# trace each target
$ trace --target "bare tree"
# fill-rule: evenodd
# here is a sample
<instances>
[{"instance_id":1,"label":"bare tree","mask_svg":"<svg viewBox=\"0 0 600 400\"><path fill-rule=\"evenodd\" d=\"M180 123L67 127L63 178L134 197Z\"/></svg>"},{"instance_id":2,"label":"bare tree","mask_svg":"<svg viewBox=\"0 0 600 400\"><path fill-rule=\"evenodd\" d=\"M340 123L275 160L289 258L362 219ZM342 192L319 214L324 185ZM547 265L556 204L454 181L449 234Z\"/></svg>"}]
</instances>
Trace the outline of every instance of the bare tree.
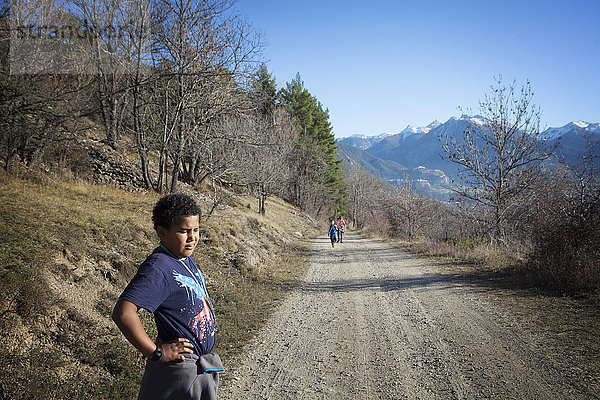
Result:
<instances>
[{"instance_id":1,"label":"bare tree","mask_svg":"<svg viewBox=\"0 0 600 400\"><path fill-rule=\"evenodd\" d=\"M507 224L511 218L519 218L510 210L518 204L519 198L530 186L535 179L544 160L548 158L553 149L547 149L540 137L540 109L532 104L533 93L529 81L518 91L515 82L508 87L502 84L502 78L498 77L495 85L479 104L480 116L471 118L462 136L458 137L440 136L446 158L460 167L463 180L462 185L456 189L458 193L492 210L493 218L491 235L495 240L505 241Z\"/></svg>"},{"instance_id":2,"label":"bare tree","mask_svg":"<svg viewBox=\"0 0 600 400\"><path fill-rule=\"evenodd\" d=\"M80 62L86 64L86 71L92 77L94 98L90 115L98 115L100 119L100 124L104 129L106 143L116 149L118 148L128 101L129 75L133 56L129 38L131 32L140 29L135 27L133 21L137 21L140 16L139 10L135 10L134 2L118 2L110 0L73 0L71 9L78 18L85 37L88 42L86 56Z\"/></svg>"},{"instance_id":3,"label":"bare tree","mask_svg":"<svg viewBox=\"0 0 600 400\"><path fill-rule=\"evenodd\" d=\"M186 139L182 164L182 180L192 183L200 183L208 178L219 180L223 170L239 167L240 159L232 161L228 155L219 159L214 150L221 147L231 147L228 154L236 153L246 143L253 145L260 144L252 112L252 105L248 96L235 79L233 74L223 74L202 81L198 93L198 98L190 114L195 128Z\"/></svg>"},{"instance_id":4,"label":"bare tree","mask_svg":"<svg viewBox=\"0 0 600 400\"><path fill-rule=\"evenodd\" d=\"M430 218L434 215L434 206L435 202L419 194L414 190L410 181L402 185L387 192L389 205L388 210L389 219L393 228L391 233L395 236L409 240L413 240L419 235L423 236L428 229L431 222Z\"/></svg>"},{"instance_id":5,"label":"bare tree","mask_svg":"<svg viewBox=\"0 0 600 400\"><path fill-rule=\"evenodd\" d=\"M175 190L184 162L195 164L186 166L189 173L195 174L198 157L185 152L190 139L198 139L211 133L210 122L216 120L215 115L221 116L227 108L237 89L235 79L243 73L243 68L250 64L259 46L259 42L254 33L239 17L228 14L233 0L212 0L199 2L194 0L160 0L156 10L161 22L156 31L156 44L154 48L154 59L157 66L161 67L164 73L163 133L161 146L161 165L159 169L159 185L161 192L167 189L163 174L166 169L167 157L171 159L172 170L169 190Z\"/></svg>"},{"instance_id":6,"label":"bare tree","mask_svg":"<svg viewBox=\"0 0 600 400\"><path fill-rule=\"evenodd\" d=\"M376 194L382 191L382 183L380 180L353 161L349 168L346 168L346 175L349 188L350 216L354 227L358 228L362 228L366 221L370 211L372 211L376 203L375 198Z\"/></svg>"},{"instance_id":7,"label":"bare tree","mask_svg":"<svg viewBox=\"0 0 600 400\"><path fill-rule=\"evenodd\" d=\"M285 199L291 199L291 181L297 172L295 164L297 145L300 139L300 134L289 115L283 107L277 107L272 114L272 127L266 130L267 134L267 139L271 146L260 149L262 154L258 155L260 172L257 179L260 185L260 190L258 194L261 199L260 203L264 210L266 197L270 194L275 194Z\"/></svg>"},{"instance_id":8,"label":"bare tree","mask_svg":"<svg viewBox=\"0 0 600 400\"><path fill-rule=\"evenodd\" d=\"M562 166L566 171L570 182L572 182L572 189L566 192L567 202L572 205L572 214L568 216L574 219L581 226L590 225L590 217L593 213L593 209L598 207L600 203L600 175L598 171L599 161L599 157L595 154L594 149L599 143L593 143L592 138L587 138L587 151L570 164L563 159L560 161ZM600 229L597 224L591 224L596 230Z\"/></svg>"},{"instance_id":9,"label":"bare tree","mask_svg":"<svg viewBox=\"0 0 600 400\"><path fill-rule=\"evenodd\" d=\"M62 1L43 0L4 3L0 8L2 28L1 41L3 55L0 85L0 149L5 168L9 168L9 160L16 158L28 165L37 163L49 145L65 142L71 138L75 127L74 122L79 114L80 89L85 85L85 78L78 74L74 64L73 54L61 52L66 49L62 36L69 33L62 30L64 26L68 26L71 21Z\"/></svg>"}]
</instances>

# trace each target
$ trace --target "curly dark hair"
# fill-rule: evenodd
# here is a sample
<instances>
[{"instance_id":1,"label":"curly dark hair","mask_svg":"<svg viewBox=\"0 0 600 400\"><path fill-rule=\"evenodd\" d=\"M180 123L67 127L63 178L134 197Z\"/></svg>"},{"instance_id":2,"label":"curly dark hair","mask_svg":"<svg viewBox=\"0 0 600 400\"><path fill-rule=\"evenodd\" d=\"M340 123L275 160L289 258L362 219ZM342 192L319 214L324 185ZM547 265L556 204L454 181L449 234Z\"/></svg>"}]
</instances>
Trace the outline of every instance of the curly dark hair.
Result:
<instances>
[{"instance_id":1,"label":"curly dark hair","mask_svg":"<svg viewBox=\"0 0 600 400\"><path fill-rule=\"evenodd\" d=\"M170 194L163 197L157 202L153 210L152 220L154 224L155 229L159 226L167 228L179 222L180 217L197 215L201 217L201 210L200 208L192 197L185 194L178 193L174 194Z\"/></svg>"}]
</instances>

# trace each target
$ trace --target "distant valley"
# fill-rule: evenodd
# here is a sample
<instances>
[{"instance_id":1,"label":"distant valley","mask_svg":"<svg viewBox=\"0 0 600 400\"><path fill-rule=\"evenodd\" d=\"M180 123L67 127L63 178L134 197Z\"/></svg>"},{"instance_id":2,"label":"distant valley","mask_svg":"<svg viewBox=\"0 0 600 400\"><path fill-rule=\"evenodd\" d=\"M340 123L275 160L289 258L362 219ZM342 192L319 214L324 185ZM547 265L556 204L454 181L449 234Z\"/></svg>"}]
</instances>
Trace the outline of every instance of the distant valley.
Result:
<instances>
[{"instance_id":1,"label":"distant valley","mask_svg":"<svg viewBox=\"0 0 600 400\"><path fill-rule=\"evenodd\" d=\"M425 127L409 126L397 134L384 134L373 136L355 135L338 140L338 158L342 160L346 168L350 165L357 164L384 181L396 185L410 182L414 190L429 197L444 201L451 197L453 181L458 181L458 169L456 165L442 158L443 151L439 136L458 137L465 131L468 121L478 117L463 116L459 118L453 117L444 123L434 121ZM539 135L551 146L558 142L557 156L573 163L588 152L588 144L592 144L595 156L600 157L600 123L590 123L582 121L573 121L561 127L547 129Z\"/></svg>"}]
</instances>

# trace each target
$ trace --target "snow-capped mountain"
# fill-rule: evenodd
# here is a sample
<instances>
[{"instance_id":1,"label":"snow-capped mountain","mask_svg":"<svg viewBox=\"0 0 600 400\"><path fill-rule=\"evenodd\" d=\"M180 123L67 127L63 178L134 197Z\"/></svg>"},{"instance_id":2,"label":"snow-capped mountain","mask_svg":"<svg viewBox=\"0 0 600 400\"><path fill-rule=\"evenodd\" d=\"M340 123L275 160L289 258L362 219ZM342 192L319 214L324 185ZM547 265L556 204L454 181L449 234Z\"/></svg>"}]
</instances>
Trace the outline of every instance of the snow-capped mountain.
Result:
<instances>
[{"instance_id":1,"label":"snow-capped mountain","mask_svg":"<svg viewBox=\"0 0 600 400\"><path fill-rule=\"evenodd\" d=\"M416 135L418 136L429 133L432 129L436 128L442 124L437 120L432 121L429 125L422 127L414 125L409 125L397 134L388 133L384 133L374 136L369 136L362 134L355 134L349 137L346 137L338 140L338 142L346 144L362 150L366 150L386 139L390 137L394 137L394 140L405 139Z\"/></svg>"},{"instance_id":2,"label":"snow-capped mountain","mask_svg":"<svg viewBox=\"0 0 600 400\"><path fill-rule=\"evenodd\" d=\"M404 138L417 134L425 134L429 132L442 124L436 119L428 125L424 127L420 127L413 125L409 125L403 130L397 135L399 135Z\"/></svg>"},{"instance_id":3,"label":"snow-capped mountain","mask_svg":"<svg viewBox=\"0 0 600 400\"><path fill-rule=\"evenodd\" d=\"M390 133L383 133L376 136L368 136L360 134L356 134L346 138L340 139L339 141L357 148L363 150L365 150L387 137L394 135Z\"/></svg>"},{"instance_id":4,"label":"snow-capped mountain","mask_svg":"<svg viewBox=\"0 0 600 400\"><path fill-rule=\"evenodd\" d=\"M362 134L357 134L344 138L338 140L339 143L343 143L363 150L367 150L376 145L380 147L396 147L401 142L409 140L413 141L426 135L440 127L448 125L449 121L466 120L477 123L481 120L476 116L472 117L464 115L459 118L452 117L448 122L442 123L436 119L426 126L409 125L397 134L386 133L375 136L369 136Z\"/></svg>"},{"instance_id":5,"label":"snow-capped mountain","mask_svg":"<svg viewBox=\"0 0 600 400\"><path fill-rule=\"evenodd\" d=\"M363 138L362 147L354 146L352 141L347 138L339 140L340 144L357 147L361 155L353 153L346 148L348 156L360 164L369 164L368 170L385 180L396 183L402 181L408 173L416 187L424 188L424 192L438 191L434 197L440 198L439 192L449 192L448 180L457 178L458 166L441 157L444 153L439 137L460 137L469 124L483 125L483 119L478 116L463 115L459 118L453 117L442 123L435 121L425 127L408 126L398 134ZM548 129L539 135L551 146L557 143L559 155L567 161L572 161L589 151L590 142L594 147L594 154L600 157L600 123L592 123L581 121L573 121L561 127ZM440 176L436 179L430 171L439 171ZM390 167L390 162L403 168Z\"/></svg>"},{"instance_id":6,"label":"snow-capped mountain","mask_svg":"<svg viewBox=\"0 0 600 400\"><path fill-rule=\"evenodd\" d=\"M560 128L551 128L543 132L541 138L547 138L547 143L551 146L557 145L557 150L556 154L558 158L564 160L567 164L576 165L581 161L582 156L587 156L591 151L594 156L600 158L600 123L590 123L583 121L571 122Z\"/></svg>"},{"instance_id":7,"label":"snow-capped mountain","mask_svg":"<svg viewBox=\"0 0 600 400\"><path fill-rule=\"evenodd\" d=\"M573 121L561 127L557 128L550 128L542 133L541 137L547 140L554 140L560 137L573 131L579 131L588 132L591 134L600 134L600 123L590 123L583 121Z\"/></svg>"}]
</instances>

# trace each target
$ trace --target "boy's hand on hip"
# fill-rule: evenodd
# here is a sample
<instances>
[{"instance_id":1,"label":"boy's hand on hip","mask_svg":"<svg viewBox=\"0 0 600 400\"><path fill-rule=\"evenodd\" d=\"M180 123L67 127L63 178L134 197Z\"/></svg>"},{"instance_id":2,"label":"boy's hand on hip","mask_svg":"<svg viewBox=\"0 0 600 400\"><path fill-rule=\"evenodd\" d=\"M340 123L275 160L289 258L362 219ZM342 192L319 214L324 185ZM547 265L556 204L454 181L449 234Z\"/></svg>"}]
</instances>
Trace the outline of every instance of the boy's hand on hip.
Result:
<instances>
[{"instance_id":1,"label":"boy's hand on hip","mask_svg":"<svg viewBox=\"0 0 600 400\"><path fill-rule=\"evenodd\" d=\"M189 340L185 338L179 338L174 340L160 345L163 351L163 355L160 362L180 361L185 361L184 353L193 353L193 346Z\"/></svg>"}]
</instances>

